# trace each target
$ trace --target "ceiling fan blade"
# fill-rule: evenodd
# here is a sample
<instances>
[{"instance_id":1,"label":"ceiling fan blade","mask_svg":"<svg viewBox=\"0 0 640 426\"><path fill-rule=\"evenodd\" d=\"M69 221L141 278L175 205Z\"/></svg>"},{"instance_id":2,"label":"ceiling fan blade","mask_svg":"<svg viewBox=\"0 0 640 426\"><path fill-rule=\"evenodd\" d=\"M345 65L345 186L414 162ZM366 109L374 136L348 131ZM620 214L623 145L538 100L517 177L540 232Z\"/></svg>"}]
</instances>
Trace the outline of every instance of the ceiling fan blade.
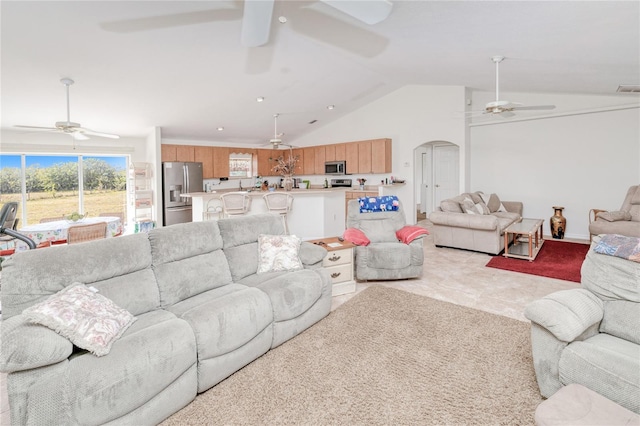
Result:
<instances>
[{"instance_id":1,"label":"ceiling fan blade","mask_svg":"<svg viewBox=\"0 0 640 426\"><path fill-rule=\"evenodd\" d=\"M78 129L74 132L74 136L76 134L80 134L85 135L86 139L88 139L87 135L95 136L113 139L118 139L121 137L118 135L112 134L94 131L86 128L76 128ZM79 140L84 140L82 139L76 138Z\"/></svg>"},{"instance_id":2,"label":"ceiling fan blade","mask_svg":"<svg viewBox=\"0 0 640 426\"><path fill-rule=\"evenodd\" d=\"M383 21L390 15L394 4L387 0L369 0L365 1L341 0L321 0L326 4L348 15L369 25L373 25Z\"/></svg>"},{"instance_id":3,"label":"ceiling fan blade","mask_svg":"<svg viewBox=\"0 0 640 426\"><path fill-rule=\"evenodd\" d=\"M274 0L245 0L241 34L241 42L244 47L257 47L266 44L269 40L274 3Z\"/></svg>"},{"instance_id":4,"label":"ceiling fan blade","mask_svg":"<svg viewBox=\"0 0 640 426\"><path fill-rule=\"evenodd\" d=\"M501 118L509 118L517 115L510 111L504 111L498 114L493 114L498 116Z\"/></svg>"},{"instance_id":5,"label":"ceiling fan blade","mask_svg":"<svg viewBox=\"0 0 640 426\"><path fill-rule=\"evenodd\" d=\"M540 105L536 106L517 106L511 109L514 110L518 111L529 110L551 110L556 108L555 105Z\"/></svg>"},{"instance_id":6,"label":"ceiling fan blade","mask_svg":"<svg viewBox=\"0 0 640 426\"><path fill-rule=\"evenodd\" d=\"M240 19L240 12L236 9L217 9L213 10L209 10L158 16L100 23L100 26L103 30L116 33L128 33L176 27L219 21L228 21Z\"/></svg>"},{"instance_id":7,"label":"ceiling fan blade","mask_svg":"<svg viewBox=\"0 0 640 426\"><path fill-rule=\"evenodd\" d=\"M89 140L90 138L83 133L76 131L69 134L73 137L74 140Z\"/></svg>"},{"instance_id":8,"label":"ceiling fan blade","mask_svg":"<svg viewBox=\"0 0 640 426\"><path fill-rule=\"evenodd\" d=\"M44 127L34 126L20 125L16 125L12 127L31 129L44 130L53 131L60 130L54 127Z\"/></svg>"}]
</instances>

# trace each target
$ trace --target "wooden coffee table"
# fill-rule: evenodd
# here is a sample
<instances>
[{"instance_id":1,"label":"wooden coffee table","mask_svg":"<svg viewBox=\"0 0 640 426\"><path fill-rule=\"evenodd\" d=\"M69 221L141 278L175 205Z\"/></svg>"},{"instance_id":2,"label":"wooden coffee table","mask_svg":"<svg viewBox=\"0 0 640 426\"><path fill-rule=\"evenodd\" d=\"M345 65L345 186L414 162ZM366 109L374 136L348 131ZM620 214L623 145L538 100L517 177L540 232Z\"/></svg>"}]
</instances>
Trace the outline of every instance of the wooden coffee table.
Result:
<instances>
[{"instance_id":1,"label":"wooden coffee table","mask_svg":"<svg viewBox=\"0 0 640 426\"><path fill-rule=\"evenodd\" d=\"M542 230L544 221L543 219L522 219L518 222L513 224L506 228L504 233L505 247L503 256L507 257L525 259L531 261L535 259L541 248L544 242ZM513 236L513 244L509 246L510 236Z\"/></svg>"}]
</instances>

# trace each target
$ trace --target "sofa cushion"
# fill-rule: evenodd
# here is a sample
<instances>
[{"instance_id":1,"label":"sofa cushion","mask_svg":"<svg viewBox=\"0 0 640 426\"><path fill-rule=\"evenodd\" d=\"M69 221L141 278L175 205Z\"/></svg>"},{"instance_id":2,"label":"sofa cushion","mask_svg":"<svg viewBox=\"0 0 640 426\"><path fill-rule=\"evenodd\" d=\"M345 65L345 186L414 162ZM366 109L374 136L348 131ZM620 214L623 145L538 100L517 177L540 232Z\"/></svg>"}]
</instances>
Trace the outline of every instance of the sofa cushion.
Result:
<instances>
[{"instance_id":1,"label":"sofa cushion","mask_svg":"<svg viewBox=\"0 0 640 426\"><path fill-rule=\"evenodd\" d=\"M301 315L313 306L320 299L322 292L323 282L320 276L316 270L310 270L306 269L279 275L263 282L255 287L268 294L273 310L273 319L278 322L293 319Z\"/></svg>"},{"instance_id":2,"label":"sofa cushion","mask_svg":"<svg viewBox=\"0 0 640 426\"><path fill-rule=\"evenodd\" d=\"M359 224L359 228L372 243L377 242L397 242L397 238L395 234L396 230L395 225L392 221L385 220L382 216L380 220L362 220ZM385 213L364 213L371 215L381 215Z\"/></svg>"},{"instance_id":3,"label":"sofa cushion","mask_svg":"<svg viewBox=\"0 0 640 426\"><path fill-rule=\"evenodd\" d=\"M459 202L452 199L449 199L441 201L440 206L441 210L444 212L463 213L463 211Z\"/></svg>"},{"instance_id":4,"label":"sofa cushion","mask_svg":"<svg viewBox=\"0 0 640 426\"><path fill-rule=\"evenodd\" d=\"M601 333L582 341L576 341L567 346L562 352L559 362L559 371L560 381L565 384L578 383L592 389L597 389L600 394L635 412L640 412L640 369L638 369L638 359L640 359L640 346L629 341L606 334Z\"/></svg>"},{"instance_id":5,"label":"sofa cushion","mask_svg":"<svg viewBox=\"0 0 640 426\"><path fill-rule=\"evenodd\" d=\"M258 239L258 265L256 273L259 274L267 272L286 271L291 271L298 270L303 268L299 255L301 239L294 235L271 235L261 234Z\"/></svg>"},{"instance_id":6,"label":"sofa cushion","mask_svg":"<svg viewBox=\"0 0 640 426\"><path fill-rule=\"evenodd\" d=\"M228 285L221 289L215 289L211 291L218 294L225 293L218 297L210 298L199 305L195 306L181 314L181 318L188 322L193 330L197 343L198 360L200 361L229 353L243 346L272 324L273 320L273 311L269 298L264 292L257 289L236 285L234 291L226 292Z\"/></svg>"},{"instance_id":7,"label":"sofa cushion","mask_svg":"<svg viewBox=\"0 0 640 426\"><path fill-rule=\"evenodd\" d=\"M57 332L71 341L77 347L88 350L99 357L108 354L112 345L136 319L133 315L116 305L109 299L91 290L80 283L74 283L47 299L23 311L23 315L32 322L43 325Z\"/></svg>"},{"instance_id":8,"label":"sofa cushion","mask_svg":"<svg viewBox=\"0 0 640 426\"><path fill-rule=\"evenodd\" d=\"M600 326L600 332L610 334L635 343L640 345L640 303L633 302L625 300L613 300L611 301L604 301L604 316Z\"/></svg>"},{"instance_id":9,"label":"sofa cushion","mask_svg":"<svg viewBox=\"0 0 640 426\"><path fill-rule=\"evenodd\" d=\"M373 243L367 247L367 266L372 268L381 269L389 269L394 270L409 267L411 264L411 254L409 246L400 244L396 242L392 243L385 242L379 243Z\"/></svg>"},{"instance_id":10,"label":"sofa cushion","mask_svg":"<svg viewBox=\"0 0 640 426\"><path fill-rule=\"evenodd\" d=\"M114 343L108 356L96 357L84 351L72 356L68 365L68 384L73 391L74 399L71 401L75 424L104 424L122 417L151 400L173 383L196 363L196 346L193 331L185 321L178 319L168 311L156 310L139 316L137 321ZM195 373L190 388L195 398L197 386Z\"/></svg>"}]
</instances>

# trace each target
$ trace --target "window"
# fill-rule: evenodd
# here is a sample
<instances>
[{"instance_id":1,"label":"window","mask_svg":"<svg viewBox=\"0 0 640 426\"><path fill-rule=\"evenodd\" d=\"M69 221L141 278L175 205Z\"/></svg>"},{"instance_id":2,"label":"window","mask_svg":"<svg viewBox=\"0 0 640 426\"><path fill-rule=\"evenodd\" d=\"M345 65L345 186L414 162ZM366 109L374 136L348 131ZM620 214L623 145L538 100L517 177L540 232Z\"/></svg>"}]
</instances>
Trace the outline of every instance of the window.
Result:
<instances>
[{"instance_id":1,"label":"window","mask_svg":"<svg viewBox=\"0 0 640 426\"><path fill-rule=\"evenodd\" d=\"M108 157L94 157L45 155L2 155L0 157L0 202L15 201L20 203L20 219L24 225L37 223L46 218L56 218L76 212L98 217L101 213L124 213L126 209L126 171L127 157L120 156Z\"/></svg>"},{"instance_id":2,"label":"window","mask_svg":"<svg viewBox=\"0 0 640 426\"><path fill-rule=\"evenodd\" d=\"M231 153L229 156L229 177L249 177L253 176L252 169L252 154L245 154Z\"/></svg>"}]
</instances>

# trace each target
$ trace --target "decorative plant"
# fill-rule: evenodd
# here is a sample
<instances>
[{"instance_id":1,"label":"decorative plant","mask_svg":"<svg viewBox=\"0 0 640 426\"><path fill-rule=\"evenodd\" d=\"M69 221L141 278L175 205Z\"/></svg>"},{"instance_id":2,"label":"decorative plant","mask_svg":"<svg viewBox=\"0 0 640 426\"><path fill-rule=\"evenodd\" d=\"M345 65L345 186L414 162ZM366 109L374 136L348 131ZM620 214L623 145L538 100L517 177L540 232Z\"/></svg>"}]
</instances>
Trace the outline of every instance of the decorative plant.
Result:
<instances>
[{"instance_id":1,"label":"decorative plant","mask_svg":"<svg viewBox=\"0 0 640 426\"><path fill-rule=\"evenodd\" d=\"M283 176L290 175L294 175L296 165L299 160L299 156L294 156L290 153L287 160L285 160L284 156L280 156L276 161L276 165L271 170Z\"/></svg>"},{"instance_id":2,"label":"decorative plant","mask_svg":"<svg viewBox=\"0 0 640 426\"><path fill-rule=\"evenodd\" d=\"M360 185L364 185L366 181L366 179L364 178L358 178L357 180Z\"/></svg>"}]
</instances>

